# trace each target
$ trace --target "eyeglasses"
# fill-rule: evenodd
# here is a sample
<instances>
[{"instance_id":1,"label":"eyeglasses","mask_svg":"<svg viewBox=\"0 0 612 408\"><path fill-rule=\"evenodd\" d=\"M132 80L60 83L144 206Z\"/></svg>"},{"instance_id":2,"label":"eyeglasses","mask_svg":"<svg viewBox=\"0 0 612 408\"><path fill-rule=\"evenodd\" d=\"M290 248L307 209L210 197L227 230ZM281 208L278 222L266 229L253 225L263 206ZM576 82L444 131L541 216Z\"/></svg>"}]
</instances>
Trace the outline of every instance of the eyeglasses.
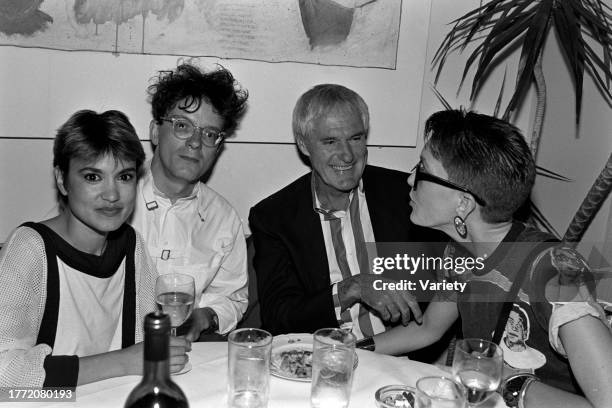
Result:
<instances>
[{"instance_id":1,"label":"eyeglasses","mask_svg":"<svg viewBox=\"0 0 612 408\"><path fill-rule=\"evenodd\" d=\"M464 192L472 195L477 203L482 206L486 206L486 202L473 192L466 188L444 179L423 171L423 165L421 161L419 161L412 171L414 174L414 179L413 190L416 191L417 187L419 181L427 181L450 188L456 190Z\"/></svg>"},{"instance_id":2,"label":"eyeglasses","mask_svg":"<svg viewBox=\"0 0 612 408\"><path fill-rule=\"evenodd\" d=\"M181 140L186 140L197 134L199 131L200 140L202 144L208 147L216 147L223 141L226 135L225 133L203 127L195 126L188 118L170 117L162 117L161 120L171 122L173 128L174 136Z\"/></svg>"}]
</instances>

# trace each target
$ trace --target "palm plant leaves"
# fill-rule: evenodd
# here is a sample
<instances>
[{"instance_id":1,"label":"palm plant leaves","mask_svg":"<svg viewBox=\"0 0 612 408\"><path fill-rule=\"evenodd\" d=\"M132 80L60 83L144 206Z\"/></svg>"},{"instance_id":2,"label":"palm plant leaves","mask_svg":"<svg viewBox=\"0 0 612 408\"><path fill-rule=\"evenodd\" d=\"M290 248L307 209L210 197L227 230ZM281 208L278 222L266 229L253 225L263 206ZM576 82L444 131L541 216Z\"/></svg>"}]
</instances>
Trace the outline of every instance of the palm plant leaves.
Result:
<instances>
[{"instance_id":1,"label":"palm plant leaves","mask_svg":"<svg viewBox=\"0 0 612 408\"><path fill-rule=\"evenodd\" d=\"M437 67L436 84L449 53L459 50L463 51L469 43L479 42L467 59L461 81L463 83L471 67L476 63L476 72L473 79L470 99L474 98L486 79L486 73L495 63L496 58L509 47L521 45L521 53L514 92L507 107L507 112L515 111L532 82L534 64L541 53L551 26L560 38L560 45L567 58L576 91L576 121L580 118L584 75L585 67L608 100L612 101L610 82L612 78L611 54L612 46L612 9L600 0L492 0L452 22L453 27L446 36L435 54L432 63ZM585 36L590 37L603 47L601 53L595 51Z\"/></svg>"},{"instance_id":2,"label":"palm plant leaves","mask_svg":"<svg viewBox=\"0 0 612 408\"><path fill-rule=\"evenodd\" d=\"M447 110L451 110L453 109L451 105L435 86L431 86L432 91L444 107Z\"/></svg>"}]
</instances>

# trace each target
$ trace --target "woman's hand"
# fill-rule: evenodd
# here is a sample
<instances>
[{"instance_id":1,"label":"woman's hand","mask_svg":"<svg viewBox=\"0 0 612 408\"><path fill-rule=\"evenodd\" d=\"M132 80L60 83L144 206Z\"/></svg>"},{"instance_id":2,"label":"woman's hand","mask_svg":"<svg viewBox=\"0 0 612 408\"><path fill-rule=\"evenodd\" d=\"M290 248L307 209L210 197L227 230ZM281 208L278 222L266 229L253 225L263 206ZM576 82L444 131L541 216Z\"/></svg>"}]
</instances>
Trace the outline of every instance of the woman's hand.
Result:
<instances>
[{"instance_id":1,"label":"woman's hand","mask_svg":"<svg viewBox=\"0 0 612 408\"><path fill-rule=\"evenodd\" d=\"M143 375L144 342L140 342L126 348L105 353L79 358L79 364L78 385L81 385L110 378L128 375ZM191 342L184 337L176 337L170 336L169 353L169 359L170 373L181 371L189 359L187 354L191 349Z\"/></svg>"},{"instance_id":2,"label":"woman's hand","mask_svg":"<svg viewBox=\"0 0 612 408\"><path fill-rule=\"evenodd\" d=\"M179 372L189 360L187 353L191 351L191 342L184 337L183 336L179 337L170 336L169 341L169 365L171 373ZM120 351L123 352L122 360L125 372L125 375L143 375L143 356L144 349L143 342L140 342L124 349Z\"/></svg>"},{"instance_id":3,"label":"woman's hand","mask_svg":"<svg viewBox=\"0 0 612 408\"><path fill-rule=\"evenodd\" d=\"M175 373L181 371L186 364L189 360L187 353L191 351L191 342L184 337L183 336L179 337L170 336L169 364L171 373Z\"/></svg>"}]
</instances>

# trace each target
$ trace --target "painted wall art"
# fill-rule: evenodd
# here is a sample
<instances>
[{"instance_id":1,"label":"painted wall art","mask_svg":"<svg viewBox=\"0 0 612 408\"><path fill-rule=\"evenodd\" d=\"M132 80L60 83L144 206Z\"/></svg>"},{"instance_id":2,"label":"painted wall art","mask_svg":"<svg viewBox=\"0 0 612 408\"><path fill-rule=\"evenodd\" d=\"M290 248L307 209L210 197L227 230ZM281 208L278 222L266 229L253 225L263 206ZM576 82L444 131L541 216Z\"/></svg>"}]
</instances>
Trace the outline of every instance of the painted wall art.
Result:
<instances>
[{"instance_id":1,"label":"painted wall art","mask_svg":"<svg viewBox=\"0 0 612 408\"><path fill-rule=\"evenodd\" d=\"M8 45L66 50L79 50L124 53L201 56L243 59L274 62L297 62L330 65L395 69L402 7L400 0L0 0L0 45Z\"/></svg>"}]
</instances>

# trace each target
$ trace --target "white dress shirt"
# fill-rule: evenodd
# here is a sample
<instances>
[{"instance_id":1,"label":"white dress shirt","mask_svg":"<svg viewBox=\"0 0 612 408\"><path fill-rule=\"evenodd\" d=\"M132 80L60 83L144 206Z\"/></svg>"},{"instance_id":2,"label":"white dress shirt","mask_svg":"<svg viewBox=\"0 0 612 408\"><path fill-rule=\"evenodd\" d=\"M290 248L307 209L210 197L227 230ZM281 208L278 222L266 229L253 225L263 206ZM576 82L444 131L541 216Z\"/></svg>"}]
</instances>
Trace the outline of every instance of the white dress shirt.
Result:
<instances>
[{"instance_id":1,"label":"white dress shirt","mask_svg":"<svg viewBox=\"0 0 612 408\"><path fill-rule=\"evenodd\" d=\"M178 199L174 203L155 187L150 169L150 163L145 164L146 173L139 182L135 208L132 218L131 225L142 234L152 258L160 274L175 272L188 274L194 277L196 288L196 306L201 307L210 307L217 313L219 320L219 333L224 334L234 329L246 310L248 302L248 282L246 244L241 220L233 207L221 196L203 183L197 183L189 196Z\"/></svg>"}]
</instances>

